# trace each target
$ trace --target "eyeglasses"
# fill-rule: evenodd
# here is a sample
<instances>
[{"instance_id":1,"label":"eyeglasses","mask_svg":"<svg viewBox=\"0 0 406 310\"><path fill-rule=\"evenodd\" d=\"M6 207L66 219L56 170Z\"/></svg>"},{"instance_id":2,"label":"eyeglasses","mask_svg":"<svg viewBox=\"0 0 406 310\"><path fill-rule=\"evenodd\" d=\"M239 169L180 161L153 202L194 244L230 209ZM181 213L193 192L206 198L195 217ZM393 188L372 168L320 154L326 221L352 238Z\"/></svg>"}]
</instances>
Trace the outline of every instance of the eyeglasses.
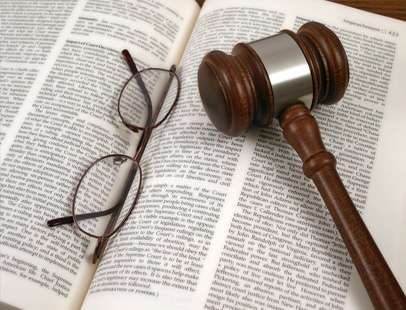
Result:
<instances>
[{"instance_id":1,"label":"eyeglasses","mask_svg":"<svg viewBox=\"0 0 406 310\"><path fill-rule=\"evenodd\" d=\"M123 124L133 132L142 131L142 136L136 147L135 155L131 156L123 154L110 154L97 159L88 166L81 177L75 190L72 203L72 215L47 221L49 227L67 224L74 224L77 229L83 233L98 240L93 257L93 264L100 258L107 244L109 238L116 233L126 223L138 200L142 184L142 170L139 164L153 129L162 124L168 117L177 103L181 87L180 80L176 72L176 66L172 65L169 70L161 68L147 68L139 71L128 50L123 50L122 54L130 69L132 75L125 83L119 95L117 106L118 114ZM156 89L162 89L161 93L154 91Z\"/></svg>"}]
</instances>

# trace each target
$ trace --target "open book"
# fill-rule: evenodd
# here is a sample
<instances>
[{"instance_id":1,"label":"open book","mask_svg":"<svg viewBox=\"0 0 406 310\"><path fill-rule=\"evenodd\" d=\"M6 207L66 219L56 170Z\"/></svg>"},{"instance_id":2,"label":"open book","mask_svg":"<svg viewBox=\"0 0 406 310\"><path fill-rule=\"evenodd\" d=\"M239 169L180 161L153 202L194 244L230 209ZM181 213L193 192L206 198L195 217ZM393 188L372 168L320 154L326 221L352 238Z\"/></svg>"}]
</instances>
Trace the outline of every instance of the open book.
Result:
<instances>
[{"instance_id":1,"label":"open book","mask_svg":"<svg viewBox=\"0 0 406 310\"><path fill-rule=\"evenodd\" d=\"M339 172L357 207L402 287L406 289L406 195L404 181L406 177L406 115L404 75L406 67L406 23L328 2L289 0L208 0L201 9L194 0L46 0L42 1L2 0L0 6L1 25L0 44L0 308L47 309L259 309L372 309L370 302L328 212L311 182L303 176L300 160L284 140L276 121L272 128L250 130L244 137L232 138L219 134L210 123L202 107L197 88L197 68L203 56L212 49L228 52L237 42L248 42L277 33L281 28L296 29L309 20L319 21L334 30L342 41L349 57L351 76L349 88L342 102L333 106L319 106L313 112L320 125L325 144L337 157ZM120 54L123 48L129 49L140 67L169 67L175 63L182 80L182 93L178 104L170 118L153 133L141 162L145 176L142 192L137 206L126 224L109 243L103 257L97 267L90 262L95 242L69 227L47 228L46 220L70 214L72 191L88 162L108 153L132 153L140 134L131 134L121 123L115 109L119 90L130 74Z\"/></svg>"}]
</instances>

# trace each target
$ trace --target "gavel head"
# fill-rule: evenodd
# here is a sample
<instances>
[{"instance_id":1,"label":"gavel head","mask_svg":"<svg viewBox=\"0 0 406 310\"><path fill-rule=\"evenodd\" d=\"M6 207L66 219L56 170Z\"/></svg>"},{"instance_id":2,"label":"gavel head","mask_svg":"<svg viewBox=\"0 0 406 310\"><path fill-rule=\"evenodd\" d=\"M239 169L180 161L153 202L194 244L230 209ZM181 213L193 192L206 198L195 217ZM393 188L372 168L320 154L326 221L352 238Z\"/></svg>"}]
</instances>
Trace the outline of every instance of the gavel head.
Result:
<instances>
[{"instance_id":1,"label":"gavel head","mask_svg":"<svg viewBox=\"0 0 406 310\"><path fill-rule=\"evenodd\" d=\"M285 109L294 104L302 102L311 110L317 103L326 104L336 103L343 97L349 81L349 69L347 57L344 48L336 35L324 25L314 22L310 22L303 25L296 34L288 30L283 30L276 35L249 43L239 43L233 49L230 56L220 51L212 51L204 57L198 71L198 86L204 107L209 117L217 129L228 135L237 136L247 131L253 124L257 126L267 126L271 124L274 117L278 117Z\"/></svg>"}]
</instances>

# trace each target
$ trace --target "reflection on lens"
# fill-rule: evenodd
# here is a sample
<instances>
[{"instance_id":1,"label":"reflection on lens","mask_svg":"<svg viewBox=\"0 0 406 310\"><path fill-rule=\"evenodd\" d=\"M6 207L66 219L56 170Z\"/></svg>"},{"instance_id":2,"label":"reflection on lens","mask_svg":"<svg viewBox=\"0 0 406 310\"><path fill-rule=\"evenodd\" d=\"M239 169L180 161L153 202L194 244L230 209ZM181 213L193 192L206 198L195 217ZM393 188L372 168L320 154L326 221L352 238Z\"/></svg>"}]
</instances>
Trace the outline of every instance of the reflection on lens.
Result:
<instances>
[{"instance_id":1,"label":"reflection on lens","mask_svg":"<svg viewBox=\"0 0 406 310\"><path fill-rule=\"evenodd\" d=\"M94 162L88 169L83 176L76 190L74 201L74 217L79 229L88 234L95 237L108 236L115 232L122 224L130 213L137 198L141 182L141 170L137 162L130 157L125 155L114 154L106 156Z\"/></svg>"},{"instance_id":2,"label":"reflection on lens","mask_svg":"<svg viewBox=\"0 0 406 310\"><path fill-rule=\"evenodd\" d=\"M154 127L163 121L171 111L177 99L177 95L179 91L179 82L174 73L163 69L148 68L140 72L129 79L125 85L120 95L118 108L120 116L125 124L130 125L135 128L142 129L149 126Z\"/></svg>"}]
</instances>

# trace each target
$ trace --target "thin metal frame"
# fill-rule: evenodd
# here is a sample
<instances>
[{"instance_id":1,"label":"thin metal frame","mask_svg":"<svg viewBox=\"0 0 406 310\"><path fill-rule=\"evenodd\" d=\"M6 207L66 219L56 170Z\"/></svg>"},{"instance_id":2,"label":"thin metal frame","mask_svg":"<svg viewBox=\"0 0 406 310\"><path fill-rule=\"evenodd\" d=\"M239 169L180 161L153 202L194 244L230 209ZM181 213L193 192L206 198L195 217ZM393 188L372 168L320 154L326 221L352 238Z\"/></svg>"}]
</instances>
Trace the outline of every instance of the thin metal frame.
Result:
<instances>
[{"instance_id":1,"label":"thin metal frame","mask_svg":"<svg viewBox=\"0 0 406 310\"><path fill-rule=\"evenodd\" d=\"M117 111L121 120L126 127L135 132L143 131L141 138L137 146L135 155L133 157L123 154L112 154L106 155L96 160L90 164L82 175L76 187L71 209L73 215L49 220L47 223L49 227L58 226L66 224L72 224L83 233L98 240L93 257L93 263L100 259L110 237L119 231L128 219L135 207L141 192L142 182L142 170L139 164L140 161L153 130L164 122L172 112L178 101L181 89L180 77L176 73L176 66L172 65L170 69L157 68L153 67L144 69L139 72L128 50L123 50L122 54L128 65L132 73L132 75L125 83L119 94ZM76 214L75 209L75 204L78 191L83 180L92 167L104 159L111 157L120 157L135 162L136 169L128 177L124 193L119 203L109 209L102 211L83 214ZM121 98L124 91L129 82L135 78L142 91L145 100L147 104L147 118L145 127L135 126L127 122L121 114L120 105ZM165 72L169 73L170 76L156 110L156 113L152 114L152 102L148 91L142 78L142 72L151 71L153 70ZM79 221L102 216L115 212L111 217L103 235L96 235L88 232L80 227ZM139 181L136 196L128 212L120 224L114 228L121 210L123 202L127 196L137 171L140 173ZM174 101L162 120L154 124L166 97L174 77L176 78L178 86Z\"/></svg>"}]
</instances>

